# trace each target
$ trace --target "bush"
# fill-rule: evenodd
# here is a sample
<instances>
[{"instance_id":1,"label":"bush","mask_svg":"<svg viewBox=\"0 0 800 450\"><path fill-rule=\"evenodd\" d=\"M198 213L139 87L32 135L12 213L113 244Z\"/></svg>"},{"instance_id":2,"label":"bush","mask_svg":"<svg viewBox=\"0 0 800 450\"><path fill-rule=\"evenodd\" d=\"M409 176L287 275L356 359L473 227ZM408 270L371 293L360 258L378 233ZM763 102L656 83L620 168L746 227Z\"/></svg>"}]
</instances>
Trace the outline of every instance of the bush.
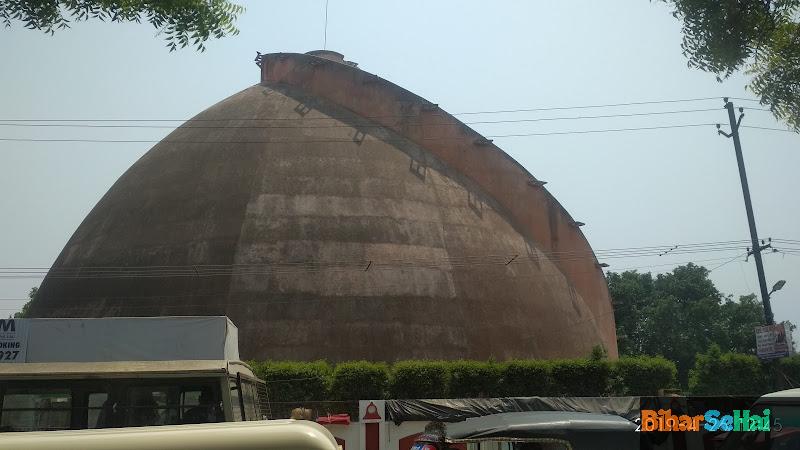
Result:
<instances>
[{"instance_id":1,"label":"bush","mask_svg":"<svg viewBox=\"0 0 800 450\"><path fill-rule=\"evenodd\" d=\"M264 362L250 362L255 374L266 382L270 402L286 402L324 400L328 397L328 386L331 369L325 361L307 362L272 361Z\"/></svg>"},{"instance_id":2,"label":"bush","mask_svg":"<svg viewBox=\"0 0 800 450\"><path fill-rule=\"evenodd\" d=\"M789 357L783 358L776 362L776 366L778 370L778 377L781 381L779 389L786 389L800 386L800 355L794 355Z\"/></svg>"},{"instance_id":3,"label":"bush","mask_svg":"<svg viewBox=\"0 0 800 450\"><path fill-rule=\"evenodd\" d=\"M330 392L332 400L342 401L346 400L379 399L385 398L389 375L387 364L362 361L346 362L337 364L333 372Z\"/></svg>"},{"instance_id":4,"label":"bush","mask_svg":"<svg viewBox=\"0 0 800 450\"><path fill-rule=\"evenodd\" d=\"M453 398L477 398L494 397L499 395L499 391L501 367L492 362L469 361L461 360L448 363L450 376L449 382L448 397Z\"/></svg>"},{"instance_id":5,"label":"bush","mask_svg":"<svg viewBox=\"0 0 800 450\"><path fill-rule=\"evenodd\" d=\"M409 360L396 363L392 368L390 392L392 398L399 399L445 398L447 393L448 377L448 363L439 361L419 361Z\"/></svg>"},{"instance_id":6,"label":"bush","mask_svg":"<svg viewBox=\"0 0 800 450\"><path fill-rule=\"evenodd\" d=\"M500 368L501 375L500 386L500 393L504 396L516 397L531 396L549 396L555 393L554 384L551 374L552 366L550 362L542 360L513 360L503 364Z\"/></svg>"},{"instance_id":7,"label":"bush","mask_svg":"<svg viewBox=\"0 0 800 450\"><path fill-rule=\"evenodd\" d=\"M767 378L759 360L756 356L744 354L722 353L718 345L712 345L706 354L697 354L695 360L695 367L689 371L689 391L694 395L761 395L769 390Z\"/></svg>"},{"instance_id":8,"label":"bush","mask_svg":"<svg viewBox=\"0 0 800 450\"><path fill-rule=\"evenodd\" d=\"M558 360L552 362L551 374L556 386L557 394L563 396L602 396L608 393L610 386L610 377L611 371L610 364L604 360L571 359L573 360Z\"/></svg>"},{"instance_id":9,"label":"bush","mask_svg":"<svg viewBox=\"0 0 800 450\"><path fill-rule=\"evenodd\" d=\"M346 401L364 399L397 398L464 398L510 396L601 396L612 392L617 395L655 395L659 388L675 387L676 370L675 364L660 357L643 357L624 357L616 361L608 361L602 358L563 360L514 360L503 363L464 360L456 361L403 361L395 363L390 369L386 364L361 361L339 363L333 368L325 361L307 362L274 361L250 362L256 375L266 381L271 402ZM748 387L754 376L763 387L766 380L765 372L754 357L745 355L719 354L715 356L698 355L699 364L695 371L694 393L759 394ZM800 380L800 356L777 361L778 368L791 379ZM708 377L724 374L726 381L733 383L713 388L720 383ZM743 380L741 386L735 386L735 379Z\"/></svg>"},{"instance_id":10,"label":"bush","mask_svg":"<svg viewBox=\"0 0 800 450\"><path fill-rule=\"evenodd\" d=\"M616 382L614 390L616 395L646 396L654 396L658 394L658 390L664 388L671 388L675 386L677 381L677 372L676 365L662 357L654 357L640 356L638 357L623 357L613 363L612 368Z\"/></svg>"}]
</instances>

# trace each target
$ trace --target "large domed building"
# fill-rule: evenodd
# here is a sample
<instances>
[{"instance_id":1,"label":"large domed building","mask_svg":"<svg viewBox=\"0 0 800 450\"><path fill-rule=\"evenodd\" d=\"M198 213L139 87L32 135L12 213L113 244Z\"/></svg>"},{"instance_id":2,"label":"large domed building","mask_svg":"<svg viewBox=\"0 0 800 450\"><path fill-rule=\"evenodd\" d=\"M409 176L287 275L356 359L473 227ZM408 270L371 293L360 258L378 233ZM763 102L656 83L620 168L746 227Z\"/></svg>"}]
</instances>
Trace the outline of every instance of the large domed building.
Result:
<instances>
[{"instance_id":1,"label":"large domed building","mask_svg":"<svg viewBox=\"0 0 800 450\"><path fill-rule=\"evenodd\" d=\"M617 353L613 311L603 273L577 223L530 173L491 142L431 102L361 69L333 51L258 55L262 81L222 101L183 124L144 155L105 194L69 240L41 286L32 314L38 317L148 316L165 315L228 315L238 327L243 358L303 360L485 359L577 357L588 355L594 345L603 344L613 358Z\"/></svg>"}]
</instances>

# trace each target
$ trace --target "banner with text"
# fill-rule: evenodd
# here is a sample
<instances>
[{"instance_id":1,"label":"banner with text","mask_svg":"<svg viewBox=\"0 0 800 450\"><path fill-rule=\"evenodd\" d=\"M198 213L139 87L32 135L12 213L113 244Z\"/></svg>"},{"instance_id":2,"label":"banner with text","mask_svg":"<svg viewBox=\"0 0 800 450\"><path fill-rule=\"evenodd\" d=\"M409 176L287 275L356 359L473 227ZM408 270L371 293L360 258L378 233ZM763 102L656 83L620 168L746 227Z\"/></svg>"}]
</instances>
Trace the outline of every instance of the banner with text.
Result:
<instances>
[{"instance_id":1,"label":"banner with text","mask_svg":"<svg viewBox=\"0 0 800 450\"><path fill-rule=\"evenodd\" d=\"M0 363L21 363L26 362L26 356L29 332L29 321L25 319L0 319Z\"/></svg>"}]
</instances>

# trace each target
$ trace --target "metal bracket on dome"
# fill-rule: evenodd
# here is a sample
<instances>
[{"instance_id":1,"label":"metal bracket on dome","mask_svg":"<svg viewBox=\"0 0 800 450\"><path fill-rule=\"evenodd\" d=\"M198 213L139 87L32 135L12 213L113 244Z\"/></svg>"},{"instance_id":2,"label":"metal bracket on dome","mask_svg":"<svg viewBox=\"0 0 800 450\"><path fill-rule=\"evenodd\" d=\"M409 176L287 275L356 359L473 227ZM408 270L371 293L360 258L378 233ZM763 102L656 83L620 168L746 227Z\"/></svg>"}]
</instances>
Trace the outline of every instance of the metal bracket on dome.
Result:
<instances>
[{"instance_id":1,"label":"metal bracket on dome","mask_svg":"<svg viewBox=\"0 0 800 450\"><path fill-rule=\"evenodd\" d=\"M478 217L483 218L483 205L484 207L483 201L470 191L468 189L468 205Z\"/></svg>"},{"instance_id":2,"label":"metal bracket on dome","mask_svg":"<svg viewBox=\"0 0 800 450\"><path fill-rule=\"evenodd\" d=\"M438 104L430 103L423 103L421 106L421 111L427 112L431 112L438 111L439 107L439 105Z\"/></svg>"},{"instance_id":3,"label":"metal bracket on dome","mask_svg":"<svg viewBox=\"0 0 800 450\"><path fill-rule=\"evenodd\" d=\"M353 142L354 142L360 145L364 140L366 136L366 133L362 130L356 129L354 134L353 137Z\"/></svg>"},{"instance_id":4,"label":"metal bracket on dome","mask_svg":"<svg viewBox=\"0 0 800 450\"><path fill-rule=\"evenodd\" d=\"M491 145L493 141L492 140L481 137L476 139L475 138L474 145L479 146L487 146Z\"/></svg>"},{"instance_id":5,"label":"metal bracket on dome","mask_svg":"<svg viewBox=\"0 0 800 450\"><path fill-rule=\"evenodd\" d=\"M409 168L410 172L419 178L424 181L426 177L427 167L420 162L413 159L410 160L410 164Z\"/></svg>"},{"instance_id":6,"label":"metal bracket on dome","mask_svg":"<svg viewBox=\"0 0 800 450\"><path fill-rule=\"evenodd\" d=\"M261 68L263 64L263 62L265 55L264 56L261 52L257 52L257 55L254 60L257 66Z\"/></svg>"},{"instance_id":7,"label":"metal bracket on dome","mask_svg":"<svg viewBox=\"0 0 800 450\"><path fill-rule=\"evenodd\" d=\"M310 112L312 108L309 106L303 103L299 103L294 109L294 111L298 113L299 115L304 117L306 115Z\"/></svg>"},{"instance_id":8,"label":"metal bracket on dome","mask_svg":"<svg viewBox=\"0 0 800 450\"><path fill-rule=\"evenodd\" d=\"M528 180L527 184L534 187L543 187L546 183L547 185L547 181L537 180L533 179L529 179L531 180Z\"/></svg>"}]
</instances>

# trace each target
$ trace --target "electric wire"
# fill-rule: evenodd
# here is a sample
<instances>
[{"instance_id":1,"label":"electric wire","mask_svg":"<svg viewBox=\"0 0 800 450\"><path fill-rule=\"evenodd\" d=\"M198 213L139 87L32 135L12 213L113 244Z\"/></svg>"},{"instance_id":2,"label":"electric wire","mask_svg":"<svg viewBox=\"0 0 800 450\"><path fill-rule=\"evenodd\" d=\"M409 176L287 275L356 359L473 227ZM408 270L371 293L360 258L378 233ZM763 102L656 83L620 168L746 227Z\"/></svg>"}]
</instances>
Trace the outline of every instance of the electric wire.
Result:
<instances>
[{"instance_id":1,"label":"electric wire","mask_svg":"<svg viewBox=\"0 0 800 450\"><path fill-rule=\"evenodd\" d=\"M129 139L96 139L74 138L0 138L4 142L38 142L61 143L128 143L151 144L161 143L168 144L189 144L193 145L208 144L236 144L240 145L259 144L300 144L323 143L355 143L354 139L280 139L258 140L220 140L216 141L198 140L175 140L165 139L161 140ZM703 123L701 124L687 124L641 127L583 130L548 132L520 133L496 135L485 135L486 138L503 138L533 136L567 135L637 131L642 131L709 126L715 126L715 123ZM428 141L463 140L465 136L448 136L444 137L423 137L416 140ZM411 139L380 139L381 142L390 143L407 143Z\"/></svg>"},{"instance_id":2,"label":"electric wire","mask_svg":"<svg viewBox=\"0 0 800 450\"><path fill-rule=\"evenodd\" d=\"M443 269L450 270L463 267L509 265L538 262L543 258L559 263L602 260L658 256L666 247L651 248L634 248L593 253L589 251L581 252L561 252L534 251L532 255L505 254L495 255L473 255L457 257L433 258L400 258L380 260L369 260L365 259L320 261L311 260L301 261L278 261L256 264L195 265L151 266L92 266L70 267L0 267L0 278L42 278L46 276L53 279L130 278L200 277L291 274L359 270L395 270L404 268L415 269ZM713 243L668 247L673 255L719 252L743 249L747 241L743 240L739 244Z\"/></svg>"},{"instance_id":3,"label":"electric wire","mask_svg":"<svg viewBox=\"0 0 800 450\"><path fill-rule=\"evenodd\" d=\"M754 129L758 130L783 132L794 133L796 134L800 132L794 130L777 128L766 127L747 125L740 125L740 128Z\"/></svg>"},{"instance_id":4,"label":"electric wire","mask_svg":"<svg viewBox=\"0 0 800 450\"><path fill-rule=\"evenodd\" d=\"M722 267L748 254L748 251L743 253L735 256L729 260L710 269L709 268L709 273L713 272L713 271Z\"/></svg>"},{"instance_id":5,"label":"electric wire","mask_svg":"<svg viewBox=\"0 0 800 450\"><path fill-rule=\"evenodd\" d=\"M702 109L613 114L581 116L553 117L495 120L484 120L459 123L404 123L403 126L454 126L484 124L527 123L545 121L574 120L580 120L604 118L622 118L659 115L676 114L717 111L723 108L713 108L711 109ZM373 123L352 124L345 123L330 125L310 125L306 124L290 126L276 125L222 125L180 126L180 129L313 129L340 128L384 128L384 125ZM0 126L9 127L54 128L135 128L158 129L174 129L176 126L141 124L96 124L74 123L28 123L18 122L16 123L0 123ZM285 119L250 119L266 121L283 120ZM239 121L239 119L220 119L220 121ZM307 120L305 119L287 119L291 120ZM185 123L191 123L191 119Z\"/></svg>"},{"instance_id":6,"label":"electric wire","mask_svg":"<svg viewBox=\"0 0 800 450\"><path fill-rule=\"evenodd\" d=\"M677 103L716 100L721 100L721 97L705 97L703 98L696 98L669 100L641 101L618 103L566 106L489 110L452 113L453 116L466 115L499 114L568 110L634 106ZM176 122L199 121L240 120L244 121L251 120L262 120L264 119L244 118L210 119L148 119L144 118L126 119L113 119L103 118L77 119L73 118L65 119L0 119L0 121L7 122L11 121L16 122ZM389 118L405 118L414 116L408 115L383 115L381 116L367 116L366 119ZM275 118L269 120L307 120L310 118ZM335 117L326 117L322 119L335 119ZM745 108L749 110L756 110L751 108ZM442 111L438 109L432 112Z\"/></svg>"},{"instance_id":7,"label":"electric wire","mask_svg":"<svg viewBox=\"0 0 800 450\"><path fill-rule=\"evenodd\" d=\"M107 306L113 308L153 309L153 305L130 305L130 301L146 301L154 299L201 298L208 298L212 297L229 299L245 296L241 294L226 292L211 293L174 294L135 296L96 296L62 297L61 300L69 302L93 300L102 300L106 302L116 300L124 300L124 304L115 303ZM257 306L263 303L271 305L276 304L286 304L304 302L314 302L318 303L327 300L319 298L310 299L274 300L265 301L261 300L242 303L226 303L222 305L197 304L163 305L166 309L186 307L224 309L228 306ZM618 269L620 271L624 271L667 266L678 266L693 263L728 260L727 257L661 264L637 266ZM87 307L77 308L73 306L68 306L69 311L89 311L95 308ZM563 274L540 274L534 277L549 276L563 277ZM22 305L16 308L0 308L0 310L17 311ZM531 278L531 276L522 275L514 278ZM743 254L737 254L733 259L740 258ZM611 312L617 311L622 307L615 307ZM30 298L25 298L18 301L28 301ZM601 315L587 320L592 320L605 315ZM335 301L333 298L326 301Z\"/></svg>"}]
</instances>

